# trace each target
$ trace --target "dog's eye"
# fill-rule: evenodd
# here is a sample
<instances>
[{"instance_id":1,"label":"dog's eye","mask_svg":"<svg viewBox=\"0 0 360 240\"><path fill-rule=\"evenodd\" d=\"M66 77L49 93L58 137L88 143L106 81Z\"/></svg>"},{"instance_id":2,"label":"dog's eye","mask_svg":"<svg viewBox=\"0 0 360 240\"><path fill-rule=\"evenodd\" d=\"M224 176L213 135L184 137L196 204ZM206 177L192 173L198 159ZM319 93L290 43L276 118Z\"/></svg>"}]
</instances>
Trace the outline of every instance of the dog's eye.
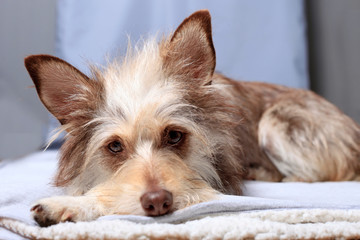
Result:
<instances>
[{"instance_id":1,"label":"dog's eye","mask_svg":"<svg viewBox=\"0 0 360 240\"><path fill-rule=\"evenodd\" d=\"M123 149L122 145L120 141L114 141L108 144L108 148L111 152L115 153L119 153L119 152L123 151Z\"/></svg>"},{"instance_id":2,"label":"dog's eye","mask_svg":"<svg viewBox=\"0 0 360 240\"><path fill-rule=\"evenodd\" d=\"M172 130L168 132L168 143L172 145L176 144L181 141L183 137L183 133L179 131Z\"/></svg>"}]
</instances>

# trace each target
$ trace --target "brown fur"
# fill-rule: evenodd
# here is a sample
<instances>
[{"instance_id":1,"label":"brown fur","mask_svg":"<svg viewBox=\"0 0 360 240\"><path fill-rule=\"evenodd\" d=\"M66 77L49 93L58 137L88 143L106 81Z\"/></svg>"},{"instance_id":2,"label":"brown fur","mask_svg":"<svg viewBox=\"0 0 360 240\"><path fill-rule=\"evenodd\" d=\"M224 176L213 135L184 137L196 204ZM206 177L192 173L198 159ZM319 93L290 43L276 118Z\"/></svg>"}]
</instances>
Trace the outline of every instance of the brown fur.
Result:
<instances>
[{"instance_id":1,"label":"brown fur","mask_svg":"<svg viewBox=\"0 0 360 240\"><path fill-rule=\"evenodd\" d=\"M120 63L116 62L101 70L92 67L92 77L86 76L64 61L54 57L42 55L26 57L25 64L33 80L41 100L48 109L62 124L61 130L67 132L66 140L60 151L59 169L55 178L55 185L66 188L70 196L41 199L32 209L35 219L43 226L63 221L91 220L106 214L129 214L152 215L143 205L143 198L149 195L157 201L169 203L168 209L160 209L157 214L163 214L201 202L216 199L219 193L241 195L242 179L250 179L274 181L323 181L358 180L360 173L360 131L358 125L334 106L310 91L293 89L272 84L234 81L214 72L216 57L211 35L210 14L204 9L188 17L171 36L156 44L151 41L145 43L142 50L129 53ZM108 146L115 141L121 145L121 152L110 151ZM180 132L179 139L171 139L170 131Z\"/></svg>"}]
</instances>

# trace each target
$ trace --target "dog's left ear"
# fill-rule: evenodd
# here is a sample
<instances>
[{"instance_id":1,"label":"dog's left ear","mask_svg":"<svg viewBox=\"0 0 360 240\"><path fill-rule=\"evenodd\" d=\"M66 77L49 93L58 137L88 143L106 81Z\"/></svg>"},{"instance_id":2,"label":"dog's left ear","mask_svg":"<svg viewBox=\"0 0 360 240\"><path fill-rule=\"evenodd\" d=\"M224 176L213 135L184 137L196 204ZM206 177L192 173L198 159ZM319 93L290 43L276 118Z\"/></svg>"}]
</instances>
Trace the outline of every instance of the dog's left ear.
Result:
<instances>
[{"instance_id":1,"label":"dog's left ear","mask_svg":"<svg viewBox=\"0 0 360 240\"><path fill-rule=\"evenodd\" d=\"M174 33L170 41L166 47L165 53L163 57L164 61L164 68L171 76L179 76L188 80L194 79L199 80L204 84L211 84L211 78L214 72L216 60L214 47L212 39L211 18L210 14L208 10L201 10L194 13L183 21Z\"/></svg>"}]
</instances>

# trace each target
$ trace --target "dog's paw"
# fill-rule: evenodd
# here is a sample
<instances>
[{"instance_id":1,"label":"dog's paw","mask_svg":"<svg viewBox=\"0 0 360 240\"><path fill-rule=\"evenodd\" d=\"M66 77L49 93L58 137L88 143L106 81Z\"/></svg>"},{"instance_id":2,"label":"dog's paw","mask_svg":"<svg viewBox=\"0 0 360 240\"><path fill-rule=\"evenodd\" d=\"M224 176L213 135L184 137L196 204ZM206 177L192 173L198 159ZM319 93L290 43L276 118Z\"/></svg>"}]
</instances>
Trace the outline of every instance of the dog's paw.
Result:
<instances>
[{"instance_id":1,"label":"dog's paw","mask_svg":"<svg viewBox=\"0 0 360 240\"><path fill-rule=\"evenodd\" d=\"M62 222L75 222L80 221L93 220L94 216L91 210L87 208L88 204L81 200L76 197L58 197L48 198L42 199L35 204L31 209L32 215L34 219L40 226L45 227L56 224Z\"/></svg>"},{"instance_id":2,"label":"dog's paw","mask_svg":"<svg viewBox=\"0 0 360 240\"><path fill-rule=\"evenodd\" d=\"M64 221L71 221L71 218L67 219L64 219L63 218L62 214L59 212L54 211L44 204L37 204L31 208L32 215L34 219L41 227L45 227L59 223L63 219L63 220Z\"/></svg>"}]
</instances>

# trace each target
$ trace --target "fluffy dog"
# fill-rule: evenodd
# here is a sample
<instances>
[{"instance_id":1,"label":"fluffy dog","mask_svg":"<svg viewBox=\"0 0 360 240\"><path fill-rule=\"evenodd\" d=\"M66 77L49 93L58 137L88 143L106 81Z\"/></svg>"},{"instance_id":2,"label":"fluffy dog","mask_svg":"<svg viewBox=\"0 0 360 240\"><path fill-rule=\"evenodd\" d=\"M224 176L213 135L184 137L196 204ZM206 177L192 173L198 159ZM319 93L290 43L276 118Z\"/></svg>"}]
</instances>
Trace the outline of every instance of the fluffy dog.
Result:
<instances>
[{"instance_id":1,"label":"fluffy dog","mask_svg":"<svg viewBox=\"0 0 360 240\"><path fill-rule=\"evenodd\" d=\"M210 13L202 9L186 18L172 35L157 42L154 38L144 42L141 48L130 49L122 59L108 64L105 68L92 67L92 76L88 77L66 62L56 57L45 55L28 56L25 60L25 65L36 87L39 97L46 107L61 123L61 130L68 132L60 152L59 167L54 181L56 186L66 188L68 195L41 199L31 209L34 218L42 227L64 221L86 221L110 214L131 214L155 216L166 214L193 204L216 199L219 193L240 195L242 179L277 181L327 181L358 180L360 173L360 133L358 125L333 105L310 91L293 89L282 86L251 82L237 82L215 73L215 52L212 40Z\"/></svg>"}]
</instances>

